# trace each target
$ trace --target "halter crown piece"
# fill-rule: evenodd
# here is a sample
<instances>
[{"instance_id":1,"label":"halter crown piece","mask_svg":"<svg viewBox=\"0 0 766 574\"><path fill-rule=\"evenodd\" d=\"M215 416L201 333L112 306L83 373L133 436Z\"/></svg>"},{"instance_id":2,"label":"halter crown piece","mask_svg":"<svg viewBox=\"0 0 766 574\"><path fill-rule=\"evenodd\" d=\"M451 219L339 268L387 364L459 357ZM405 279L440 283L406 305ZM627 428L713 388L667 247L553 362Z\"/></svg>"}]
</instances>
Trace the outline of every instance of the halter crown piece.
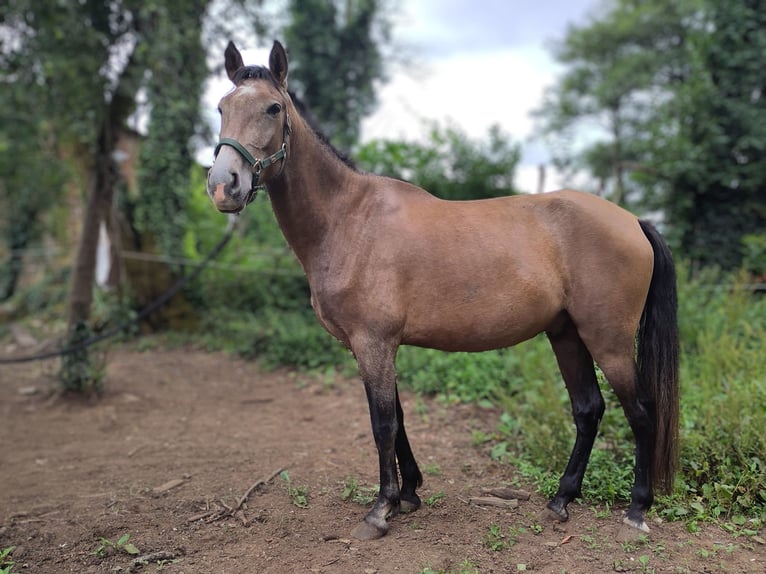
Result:
<instances>
[{"instance_id":1,"label":"halter crown piece","mask_svg":"<svg viewBox=\"0 0 766 574\"><path fill-rule=\"evenodd\" d=\"M257 159L238 141L232 138L221 138L215 148L213 157L217 157L221 147L225 145L232 147L241 155L250 166L253 174L247 202L248 203L252 202L255 198L258 190L264 188L265 184L259 184L260 174L266 168L276 162L282 160L283 162L280 173L284 167L284 161L287 156L287 141L291 128L290 116L286 108L285 111L285 122L283 126L283 140L280 149L265 158Z\"/></svg>"}]
</instances>

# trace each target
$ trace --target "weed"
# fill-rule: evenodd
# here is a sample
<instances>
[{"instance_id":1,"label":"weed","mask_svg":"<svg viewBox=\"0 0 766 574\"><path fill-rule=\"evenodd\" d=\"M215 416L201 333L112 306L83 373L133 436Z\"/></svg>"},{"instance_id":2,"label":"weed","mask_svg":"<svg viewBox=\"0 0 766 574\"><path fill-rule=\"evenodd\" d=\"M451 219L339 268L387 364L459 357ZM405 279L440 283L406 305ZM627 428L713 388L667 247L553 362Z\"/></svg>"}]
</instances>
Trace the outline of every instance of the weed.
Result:
<instances>
[{"instance_id":1,"label":"weed","mask_svg":"<svg viewBox=\"0 0 766 574\"><path fill-rule=\"evenodd\" d=\"M102 537L98 538L98 547L91 553L103 559L110 554L122 552L132 555L136 555L140 553L139 549L133 544L129 542L131 535L127 532L115 541Z\"/></svg>"},{"instance_id":2,"label":"weed","mask_svg":"<svg viewBox=\"0 0 766 574\"><path fill-rule=\"evenodd\" d=\"M480 430L472 430L471 437L471 441L472 445L476 447L484 444L493 440L493 436L484 432Z\"/></svg>"},{"instance_id":3,"label":"weed","mask_svg":"<svg viewBox=\"0 0 766 574\"><path fill-rule=\"evenodd\" d=\"M586 548L590 550L599 550L602 548L602 544L598 540L596 536L588 534L581 536L581 540L585 543Z\"/></svg>"},{"instance_id":4,"label":"weed","mask_svg":"<svg viewBox=\"0 0 766 574\"><path fill-rule=\"evenodd\" d=\"M607 519L611 518L611 506L608 502L602 507L591 507L592 512L593 510L594 516L598 519Z\"/></svg>"},{"instance_id":5,"label":"weed","mask_svg":"<svg viewBox=\"0 0 766 574\"><path fill-rule=\"evenodd\" d=\"M280 477L287 485L287 493L294 505L300 508L308 508L308 486L292 486L288 471L283 471L280 473Z\"/></svg>"},{"instance_id":6,"label":"weed","mask_svg":"<svg viewBox=\"0 0 766 574\"><path fill-rule=\"evenodd\" d=\"M352 476L346 478L343 491L340 498L345 501L350 500L355 503L361 505L366 506L373 503L379 491L379 486L372 487L360 486L356 478Z\"/></svg>"},{"instance_id":7,"label":"weed","mask_svg":"<svg viewBox=\"0 0 766 574\"><path fill-rule=\"evenodd\" d=\"M424 466L423 472L430 476L442 476L443 472L439 465L435 463L429 463Z\"/></svg>"},{"instance_id":8,"label":"weed","mask_svg":"<svg viewBox=\"0 0 766 574\"><path fill-rule=\"evenodd\" d=\"M440 503L445 497L445 493L440 491L440 492L436 493L429 497L423 502L429 507L433 507Z\"/></svg>"},{"instance_id":9,"label":"weed","mask_svg":"<svg viewBox=\"0 0 766 574\"><path fill-rule=\"evenodd\" d=\"M639 571L649 573L654 573L655 569L649 565L650 557L647 555L640 555L637 559L639 566Z\"/></svg>"},{"instance_id":10,"label":"weed","mask_svg":"<svg viewBox=\"0 0 766 574\"><path fill-rule=\"evenodd\" d=\"M496 524L490 524L489 531L484 537L483 542L484 546L493 551L499 551L510 548L516 544L519 534L524 530L519 527L509 527L507 534L503 532L502 528Z\"/></svg>"},{"instance_id":11,"label":"weed","mask_svg":"<svg viewBox=\"0 0 766 574\"><path fill-rule=\"evenodd\" d=\"M10 546L0 550L0 574L13 574L15 562L11 557L11 555L15 548L14 546Z\"/></svg>"}]
</instances>

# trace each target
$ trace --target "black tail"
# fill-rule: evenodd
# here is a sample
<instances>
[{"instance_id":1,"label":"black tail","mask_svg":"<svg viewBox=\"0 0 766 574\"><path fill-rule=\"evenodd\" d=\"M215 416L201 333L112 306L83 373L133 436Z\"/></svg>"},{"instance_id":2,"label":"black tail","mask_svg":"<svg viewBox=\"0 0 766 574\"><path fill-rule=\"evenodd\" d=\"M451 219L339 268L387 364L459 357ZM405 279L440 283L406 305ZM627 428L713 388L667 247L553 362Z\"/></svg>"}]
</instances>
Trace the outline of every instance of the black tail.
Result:
<instances>
[{"instance_id":1,"label":"black tail","mask_svg":"<svg viewBox=\"0 0 766 574\"><path fill-rule=\"evenodd\" d=\"M639 386L653 398L656 406L656 438L652 471L653 485L661 492L671 491L676 470L679 416L679 340L677 318L676 272L671 252L663 238L652 224L645 221L638 221L654 251L654 269L646 302L639 327L637 357Z\"/></svg>"}]
</instances>

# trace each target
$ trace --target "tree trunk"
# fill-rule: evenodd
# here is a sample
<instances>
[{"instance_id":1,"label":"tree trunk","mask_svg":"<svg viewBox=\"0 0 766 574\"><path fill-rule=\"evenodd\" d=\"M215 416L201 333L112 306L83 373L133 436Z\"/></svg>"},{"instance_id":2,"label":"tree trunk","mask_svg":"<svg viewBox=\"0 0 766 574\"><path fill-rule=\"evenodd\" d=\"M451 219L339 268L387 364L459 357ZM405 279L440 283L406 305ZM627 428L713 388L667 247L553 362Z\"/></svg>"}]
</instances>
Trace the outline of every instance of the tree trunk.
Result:
<instances>
[{"instance_id":1,"label":"tree trunk","mask_svg":"<svg viewBox=\"0 0 766 574\"><path fill-rule=\"evenodd\" d=\"M68 329L70 333L79 324L87 322L92 301L96 267L96 253L101 222L110 215L114 194L111 154L114 144L108 113L99 137L83 224L72 279L69 304Z\"/></svg>"}]
</instances>

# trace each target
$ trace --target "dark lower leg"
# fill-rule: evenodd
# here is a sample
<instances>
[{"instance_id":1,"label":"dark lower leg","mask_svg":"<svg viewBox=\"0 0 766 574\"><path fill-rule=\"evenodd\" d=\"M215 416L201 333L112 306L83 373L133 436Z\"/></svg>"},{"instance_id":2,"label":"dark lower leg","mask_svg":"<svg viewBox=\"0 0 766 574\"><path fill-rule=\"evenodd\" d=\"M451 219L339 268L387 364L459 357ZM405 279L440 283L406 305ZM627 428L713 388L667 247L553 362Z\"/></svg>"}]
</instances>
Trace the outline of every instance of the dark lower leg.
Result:
<instances>
[{"instance_id":1,"label":"dark lower leg","mask_svg":"<svg viewBox=\"0 0 766 574\"><path fill-rule=\"evenodd\" d=\"M401 500L400 507L403 512L410 512L418 509L421 503L420 499L416 493L416 489L422 485L422 476L413 454L405 432L403 411L401 406L397 388L396 401L396 409L398 424L398 428L395 443L395 449L401 475L402 479L402 483L400 495Z\"/></svg>"},{"instance_id":2,"label":"dark lower leg","mask_svg":"<svg viewBox=\"0 0 766 574\"><path fill-rule=\"evenodd\" d=\"M354 529L353 535L361 539L372 539L382 537L388 530L387 518L399 511L400 501L400 492L396 460L396 443L399 427L397 416L397 403L394 360L395 352L386 353L384 348L370 346L364 349L365 353L356 353L368 401L373 434L379 457L380 487L376 501L365 517L364 522Z\"/></svg>"},{"instance_id":3,"label":"dark lower leg","mask_svg":"<svg viewBox=\"0 0 766 574\"><path fill-rule=\"evenodd\" d=\"M572 411L577 433L575 443L566 468L559 482L559 489L546 507L562 522L568 519L567 505L575 498L581 495L582 482L605 406L597 381L592 357L577 333L574 325L570 323L557 334L548 334L570 397Z\"/></svg>"},{"instance_id":4,"label":"dark lower leg","mask_svg":"<svg viewBox=\"0 0 766 574\"><path fill-rule=\"evenodd\" d=\"M655 445L654 408L652 404L645 404L636 399L634 408L630 410L626 409L626 414L636 442L634 478L634 483L631 493L631 502L625 522L644 531L648 531L644 518L645 513L651 506L653 502L653 488L651 471Z\"/></svg>"},{"instance_id":5,"label":"dark lower leg","mask_svg":"<svg viewBox=\"0 0 766 574\"><path fill-rule=\"evenodd\" d=\"M655 444L655 407L651 397L638 387L635 361L632 357L603 364L602 369L617 395L633 433L636 446L635 453L634 484L631 491L631 503L624 522L645 532L649 530L644 521L645 512L649 509L653 501L653 490L651 473Z\"/></svg>"},{"instance_id":6,"label":"dark lower leg","mask_svg":"<svg viewBox=\"0 0 766 574\"><path fill-rule=\"evenodd\" d=\"M566 468L559 482L559 487L556 494L547 506L561 520L568 520L567 504L580 495L584 475L595 439L600 421L604 411L604 403L596 384L595 388L597 392L589 397L576 397L571 395L573 406L573 413L577 431L576 440Z\"/></svg>"}]
</instances>

